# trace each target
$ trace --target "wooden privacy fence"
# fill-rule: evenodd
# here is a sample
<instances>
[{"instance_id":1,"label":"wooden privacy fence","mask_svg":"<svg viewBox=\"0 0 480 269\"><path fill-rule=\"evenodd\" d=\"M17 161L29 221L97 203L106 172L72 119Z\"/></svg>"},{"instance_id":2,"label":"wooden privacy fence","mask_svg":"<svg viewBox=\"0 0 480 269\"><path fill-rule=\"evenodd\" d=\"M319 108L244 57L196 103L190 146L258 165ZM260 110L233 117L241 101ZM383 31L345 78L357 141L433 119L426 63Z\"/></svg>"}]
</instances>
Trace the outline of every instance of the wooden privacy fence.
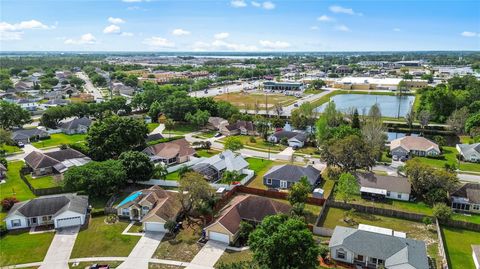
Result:
<instances>
[{"instance_id":1,"label":"wooden privacy fence","mask_svg":"<svg viewBox=\"0 0 480 269\"><path fill-rule=\"evenodd\" d=\"M37 196L51 195L56 194L64 193L64 191L62 187L54 187L37 189L33 187L25 176L25 171L27 170L22 169L20 172L20 177L32 192L34 194Z\"/></svg>"}]
</instances>

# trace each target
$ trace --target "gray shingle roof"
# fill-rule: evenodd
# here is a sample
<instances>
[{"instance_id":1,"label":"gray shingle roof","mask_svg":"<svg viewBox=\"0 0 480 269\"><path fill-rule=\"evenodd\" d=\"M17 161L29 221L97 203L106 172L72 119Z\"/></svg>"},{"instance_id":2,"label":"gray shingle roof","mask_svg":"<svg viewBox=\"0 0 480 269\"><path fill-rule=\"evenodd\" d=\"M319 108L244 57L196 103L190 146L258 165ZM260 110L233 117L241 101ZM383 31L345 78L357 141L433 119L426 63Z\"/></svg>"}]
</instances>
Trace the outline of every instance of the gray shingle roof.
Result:
<instances>
[{"instance_id":1,"label":"gray shingle roof","mask_svg":"<svg viewBox=\"0 0 480 269\"><path fill-rule=\"evenodd\" d=\"M35 128L33 129L23 129L17 130L12 133L12 138L13 140L22 139L27 139L38 135L39 136L47 136L48 134L47 132L40 129Z\"/></svg>"},{"instance_id":2,"label":"gray shingle roof","mask_svg":"<svg viewBox=\"0 0 480 269\"><path fill-rule=\"evenodd\" d=\"M290 182L298 182L305 175L310 183L310 184L314 185L320 176L320 171L311 166L304 167L293 165L278 165L280 166L275 166L270 169L263 177L267 179L282 180Z\"/></svg>"},{"instance_id":3,"label":"gray shingle roof","mask_svg":"<svg viewBox=\"0 0 480 269\"><path fill-rule=\"evenodd\" d=\"M468 159L475 157L478 159L480 159L480 143L477 143L473 144L459 144L457 145L461 152L464 157Z\"/></svg>"},{"instance_id":4,"label":"gray shingle roof","mask_svg":"<svg viewBox=\"0 0 480 269\"><path fill-rule=\"evenodd\" d=\"M67 122L62 123L60 126L63 129L69 130L73 129L77 129L80 125L88 127L91 125L92 121L92 120L86 117L81 117L83 118L77 118Z\"/></svg>"},{"instance_id":5,"label":"gray shingle roof","mask_svg":"<svg viewBox=\"0 0 480 269\"><path fill-rule=\"evenodd\" d=\"M50 167L60 163L66 160L72 159L85 158L86 156L82 153L70 148L65 149L46 153L42 153L37 151L34 151L27 155L24 159L27 164L34 169Z\"/></svg>"},{"instance_id":6,"label":"gray shingle roof","mask_svg":"<svg viewBox=\"0 0 480 269\"><path fill-rule=\"evenodd\" d=\"M469 203L478 204L480 204L480 184L472 183L466 183L457 190L451 194L451 196L467 198L469 201Z\"/></svg>"},{"instance_id":7,"label":"gray shingle roof","mask_svg":"<svg viewBox=\"0 0 480 269\"><path fill-rule=\"evenodd\" d=\"M285 138L289 139L294 138L300 141L305 142L307 138L307 136L303 133L291 131L280 131L273 134L278 140Z\"/></svg>"},{"instance_id":8,"label":"gray shingle roof","mask_svg":"<svg viewBox=\"0 0 480 269\"><path fill-rule=\"evenodd\" d=\"M328 247L336 247L341 246L359 255L378 258L384 260L387 268L390 266L397 265L408 264L417 269L428 269L429 267L425 244L423 241L415 240L407 238L402 238L378 233L339 226L336 226Z\"/></svg>"},{"instance_id":9,"label":"gray shingle roof","mask_svg":"<svg viewBox=\"0 0 480 269\"><path fill-rule=\"evenodd\" d=\"M388 191L403 193L411 193L411 185L407 178L403 177L387 176L377 175L373 173L360 173L360 172L356 174L358 179L360 186L365 187L381 189L384 189Z\"/></svg>"},{"instance_id":10,"label":"gray shingle roof","mask_svg":"<svg viewBox=\"0 0 480 269\"><path fill-rule=\"evenodd\" d=\"M22 215L26 217L33 217L49 215L57 215L63 212L67 211L71 211L79 213L85 213L88 207L88 198L87 196L72 194L64 194L58 195L44 196L15 204L10 211L8 215L12 215L18 212Z\"/></svg>"},{"instance_id":11,"label":"gray shingle roof","mask_svg":"<svg viewBox=\"0 0 480 269\"><path fill-rule=\"evenodd\" d=\"M200 162L193 167L194 170L196 166L202 164L208 164L213 166L219 171L226 169L228 171L239 171L245 168L249 165L247 161L239 154L233 153L230 149L225 151Z\"/></svg>"}]
</instances>

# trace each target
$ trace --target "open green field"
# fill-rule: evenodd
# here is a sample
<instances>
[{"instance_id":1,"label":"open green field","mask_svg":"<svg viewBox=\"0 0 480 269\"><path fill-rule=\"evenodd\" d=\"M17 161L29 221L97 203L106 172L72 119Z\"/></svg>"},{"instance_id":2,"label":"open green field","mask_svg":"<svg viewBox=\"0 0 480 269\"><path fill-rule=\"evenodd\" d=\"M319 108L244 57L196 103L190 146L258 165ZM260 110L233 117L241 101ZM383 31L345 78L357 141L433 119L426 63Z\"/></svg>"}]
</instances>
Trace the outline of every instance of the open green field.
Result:
<instances>
[{"instance_id":1,"label":"open green field","mask_svg":"<svg viewBox=\"0 0 480 269\"><path fill-rule=\"evenodd\" d=\"M26 175L26 178L35 189L39 189L55 187L60 186L59 182L52 176L48 176L36 177L34 178L30 175Z\"/></svg>"},{"instance_id":2,"label":"open green field","mask_svg":"<svg viewBox=\"0 0 480 269\"><path fill-rule=\"evenodd\" d=\"M49 139L41 140L37 142L31 144L37 148L43 148L59 146L63 144L66 144L77 143L85 141L86 134L79 134L69 135L61 133L57 134L52 134L50 138Z\"/></svg>"},{"instance_id":3,"label":"open green field","mask_svg":"<svg viewBox=\"0 0 480 269\"><path fill-rule=\"evenodd\" d=\"M425 163L438 168L444 168L446 164L454 165L462 171L480 172L480 163L476 163L460 162L460 164L455 155L459 153L458 152L455 147L450 147L444 146L446 147L442 147L442 155L446 158L443 160L438 159L423 157L415 157L414 159L418 160L423 163Z\"/></svg>"},{"instance_id":4,"label":"open green field","mask_svg":"<svg viewBox=\"0 0 480 269\"><path fill-rule=\"evenodd\" d=\"M236 136L231 136L229 137L234 137L239 139L242 143L244 146L249 147L261 149L262 151L266 151L270 150L272 152L279 152L284 150L287 146L283 145L279 143L276 144L265 141L261 136L254 137L255 141L253 142L250 140L251 136L242 135L238 135ZM223 139L218 140L218 142L224 142L226 138L221 138Z\"/></svg>"},{"instance_id":5,"label":"open green field","mask_svg":"<svg viewBox=\"0 0 480 269\"><path fill-rule=\"evenodd\" d=\"M98 216L90 219L88 227L84 228L79 232L70 258L95 257L106 257L110 256L117 257L124 257L128 256L140 238L140 237L134 236L122 235L123 230L128 226L129 222L121 221L114 224L106 224L104 221L106 216Z\"/></svg>"},{"instance_id":6,"label":"open green field","mask_svg":"<svg viewBox=\"0 0 480 269\"><path fill-rule=\"evenodd\" d=\"M43 260L54 236L54 233L29 234L29 231L12 231L0 238L0 266L38 262Z\"/></svg>"},{"instance_id":7,"label":"open green field","mask_svg":"<svg viewBox=\"0 0 480 269\"><path fill-rule=\"evenodd\" d=\"M471 244L480 245L480 232L471 231L452 228L446 227L442 227L442 231L444 238L445 242L445 249L447 256L448 261L450 269L474 269L475 267L473 261Z\"/></svg>"},{"instance_id":8,"label":"open green field","mask_svg":"<svg viewBox=\"0 0 480 269\"><path fill-rule=\"evenodd\" d=\"M9 162L8 167L6 183L0 185L0 200L6 197L10 197L15 196L18 200L22 201L30 199L35 198L35 196L30 190L26 184L24 183L20 177L20 170L24 164L22 161L16 161L14 162Z\"/></svg>"},{"instance_id":9,"label":"open green field","mask_svg":"<svg viewBox=\"0 0 480 269\"><path fill-rule=\"evenodd\" d=\"M236 92L226 94L218 95L213 98L216 100L221 100L226 101L241 109L245 109L246 106L253 111L255 104L259 104L258 105L260 109L265 110L265 104L267 98L267 107L272 109L275 104L280 104L283 106L287 106L294 103L297 98L293 96L288 96L281 94L276 94L268 93L266 98L264 93L248 93Z\"/></svg>"}]
</instances>

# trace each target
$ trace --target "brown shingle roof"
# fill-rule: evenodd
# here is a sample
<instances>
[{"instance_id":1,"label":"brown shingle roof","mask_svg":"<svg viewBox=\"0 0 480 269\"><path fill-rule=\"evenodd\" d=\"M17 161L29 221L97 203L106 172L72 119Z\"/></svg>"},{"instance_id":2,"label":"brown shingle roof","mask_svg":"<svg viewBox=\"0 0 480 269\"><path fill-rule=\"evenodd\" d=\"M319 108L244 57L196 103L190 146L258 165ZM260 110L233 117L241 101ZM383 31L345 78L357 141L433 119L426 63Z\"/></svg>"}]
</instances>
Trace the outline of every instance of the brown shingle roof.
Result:
<instances>
[{"instance_id":1,"label":"brown shingle roof","mask_svg":"<svg viewBox=\"0 0 480 269\"><path fill-rule=\"evenodd\" d=\"M154 202L155 206L144 218L145 220L153 215L156 215L165 220L167 220L175 218L181 209L181 204L176 193L166 191L158 186L152 186L151 188L142 191L142 196L144 192L149 193L147 197L150 203L150 199L154 198Z\"/></svg>"},{"instance_id":2,"label":"brown shingle roof","mask_svg":"<svg viewBox=\"0 0 480 269\"><path fill-rule=\"evenodd\" d=\"M473 204L480 204L480 184L472 183L468 183L466 184L465 184L452 194L451 196L459 197L468 198L469 202Z\"/></svg>"},{"instance_id":3,"label":"brown shingle roof","mask_svg":"<svg viewBox=\"0 0 480 269\"><path fill-rule=\"evenodd\" d=\"M143 152L149 155L154 155L165 158L172 158L177 156L180 157L192 155L196 152L190 145L187 140L183 138L168 142L162 143L147 147Z\"/></svg>"},{"instance_id":4,"label":"brown shingle roof","mask_svg":"<svg viewBox=\"0 0 480 269\"><path fill-rule=\"evenodd\" d=\"M439 146L433 142L423 137L405 136L406 137L399 138L392 141L391 140L390 149L392 149L396 148L400 146L405 149L409 151L412 150L417 150L426 151L432 148L439 152L440 152Z\"/></svg>"},{"instance_id":5,"label":"brown shingle roof","mask_svg":"<svg viewBox=\"0 0 480 269\"><path fill-rule=\"evenodd\" d=\"M248 220L257 222L261 222L266 216L284 213L285 214L289 213L291 209L290 205L267 198L259 196L249 195L238 195L231 200L220 212L220 215L214 223L219 223L233 234L234 234L238 231L241 220Z\"/></svg>"}]
</instances>

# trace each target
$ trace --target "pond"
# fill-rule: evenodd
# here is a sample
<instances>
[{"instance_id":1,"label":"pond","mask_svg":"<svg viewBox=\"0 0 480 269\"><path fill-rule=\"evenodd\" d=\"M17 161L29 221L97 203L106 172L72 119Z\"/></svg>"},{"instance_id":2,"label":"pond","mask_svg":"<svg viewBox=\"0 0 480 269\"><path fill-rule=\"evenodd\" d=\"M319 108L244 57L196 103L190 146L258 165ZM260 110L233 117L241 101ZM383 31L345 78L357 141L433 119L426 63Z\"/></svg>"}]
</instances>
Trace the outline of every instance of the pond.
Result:
<instances>
[{"instance_id":1,"label":"pond","mask_svg":"<svg viewBox=\"0 0 480 269\"><path fill-rule=\"evenodd\" d=\"M337 109L344 112L351 108L357 108L359 114L368 114L370 107L376 103L378 103L383 117L397 117L398 113L400 117L404 117L410 110L414 102L415 98L414 96L393 96L385 95L363 94L341 94L332 97L330 100L335 102ZM324 108L329 104L326 103L317 108L317 112L323 112ZM401 111L398 111L399 107Z\"/></svg>"}]
</instances>

